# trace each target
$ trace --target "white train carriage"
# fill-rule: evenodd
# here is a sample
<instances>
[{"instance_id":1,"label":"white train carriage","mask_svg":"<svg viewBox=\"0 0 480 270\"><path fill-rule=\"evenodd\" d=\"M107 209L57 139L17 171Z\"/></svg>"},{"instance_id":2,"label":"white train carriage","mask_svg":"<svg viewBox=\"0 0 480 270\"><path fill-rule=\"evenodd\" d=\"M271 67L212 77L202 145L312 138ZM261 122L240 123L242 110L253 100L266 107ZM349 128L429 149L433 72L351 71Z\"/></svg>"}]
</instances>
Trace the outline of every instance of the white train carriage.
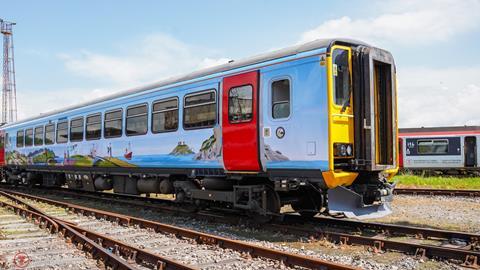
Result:
<instances>
[{"instance_id":1,"label":"white train carriage","mask_svg":"<svg viewBox=\"0 0 480 270\"><path fill-rule=\"evenodd\" d=\"M479 162L480 158L480 151L477 149L480 141L480 126L461 126L457 127L404 128L399 130L399 147L400 151L399 160L400 167L404 169L415 171L422 171L429 170L448 173L470 172L475 174L479 174L480 170Z\"/></svg>"}]
</instances>

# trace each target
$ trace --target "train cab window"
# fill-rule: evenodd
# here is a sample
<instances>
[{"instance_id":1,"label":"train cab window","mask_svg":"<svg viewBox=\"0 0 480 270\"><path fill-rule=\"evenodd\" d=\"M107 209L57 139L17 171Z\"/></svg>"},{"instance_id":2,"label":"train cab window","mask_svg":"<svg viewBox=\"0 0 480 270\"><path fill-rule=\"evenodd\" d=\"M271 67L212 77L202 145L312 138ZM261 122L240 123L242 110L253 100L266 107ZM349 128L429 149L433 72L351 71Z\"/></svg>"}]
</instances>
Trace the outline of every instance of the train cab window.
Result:
<instances>
[{"instance_id":1,"label":"train cab window","mask_svg":"<svg viewBox=\"0 0 480 270\"><path fill-rule=\"evenodd\" d=\"M333 64L332 68L333 78L334 100L335 104L342 106L349 106L351 85L350 81L349 60L349 53L347 50L339 49L334 49L332 59Z\"/></svg>"},{"instance_id":2,"label":"train cab window","mask_svg":"<svg viewBox=\"0 0 480 270\"><path fill-rule=\"evenodd\" d=\"M217 111L216 113L216 94L215 90L210 90L204 92L191 94L184 97L184 118L183 125L185 129L193 129L213 127L216 122Z\"/></svg>"},{"instance_id":3,"label":"train cab window","mask_svg":"<svg viewBox=\"0 0 480 270\"><path fill-rule=\"evenodd\" d=\"M252 120L253 113L253 89L251 85L243 85L245 86L234 87L229 90L228 106L229 110L229 122L234 123L248 122Z\"/></svg>"},{"instance_id":4,"label":"train cab window","mask_svg":"<svg viewBox=\"0 0 480 270\"><path fill-rule=\"evenodd\" d=\"M155 133L174 131L178 129L178 98L174 98L172 99L158 101L154 102L152 106L152 132Z\"/></svg>"},{"instance_id":5,"label":"train cab window","mask_svg":"<svg viewBox=\"0 0 480 270\"><path fill-rule=\"evenodd\" d=\"M33 128L30 128L25 130L25 146L32 146L33 144Z\"/></svg>"},{"instance_id":6,"label":"train cab window","mask_svg":"<svg viewBox=\"0 0 480 270\"><path fill-rule=\"evenodd\" d=\"M438 139L436 140L419 140L417 141L418 149L419 150L417 150L419 154L429 155L444 154L448 154L448 149L449 141L446 139Z\"/></svg>"},{"instance_id":7,"label":"train cab window","mask_svg":"<svg viewBox=\"0 0 480 270\"><path fill-rule=\"evenodd\" d=\"M54 124L50 124L45 126L45 137L44 135L45 144L48 145L54 144L55 140L55 126Z\"/></svg>"},{"instance_id":8,"label":"train cab window","mask_svg":"<svg viewBox=\"0 0 480 270\"><path fill-rule=\"evenodd\" d=\"M119 137L122 136L122 114L123 114L121 109L116 110L108 112L105 113L104 122L104 137L107 138Z\"/></svg>"},{"instance_id":9,"label":"train cab window","mask_svg":"<svg viewBox=\"0 0 480 270\"><path fill-rule=\"evenodd\" d=\"M283 79L272 82L271 88L272 90L272 117L275 119L288 118L290 115L290 81L287 79Z\"/></svg>"},{"instance_id":10,"label":"train cab window","mask_svg":"<svg viewBox=\"0 0 480 270\"><path fill-rule=\"evenodd\" d=\"M127 108L126 125L126 136L133 136L146 134L148 129L148 109L146 104L141 105L137 105Z\"/></svg>"},{"instance_id":11,"label":"train cab window","mask_svg":"<svg viewBox=\"0 0 480 270\"><path fill-rule=\"evenodd\" d=\"M37 146L43 145L44 141L44 127L42 126L36 126L34 132L34 145Z\"/></svg>"},{"instance_id":12,"label":"train cab window","mask_svg":"<svg viewBox=\"0 0 480 270\"><path fill-rule=\"evenodd\" d=\"M18 131L17 130L16 145L18 147L23 147L24 145L24 131L22 130Z\"/></svg>"},{"instance_id":13,"label":"train cab window","mask_svg":"<svg viewBox=\"0 0 480 270\"><path fill-rule=\"evenodd\" d=\"M72 119L70 122L70 141L74 142L75 141L82 141L83 139L84 121L83 117L79 117L79 118Z\"/></svg>"},{"instance_id":14,"label":"train cab window","mask_svg":"<svg viewBox=\"0 0 480 270\"><path fill-rule=\"evenodd\" d=\"M66 143L68 140L68 122L66 121L61 122L57 123L57 131L56 142L59 143Z\"/></svg>"},{"instance_id":15,"label":"train cab window","mask_svg":"<svg viewBox=\"0 0 480 270\"><path fill-rule=\"evenodd\" d=\"M86 136L86 140L96 140L101 138L101 115L99 112L98 114L92 115L87 116L86 121L86 132L85 130Z\"/></svg>"}]
</instances>

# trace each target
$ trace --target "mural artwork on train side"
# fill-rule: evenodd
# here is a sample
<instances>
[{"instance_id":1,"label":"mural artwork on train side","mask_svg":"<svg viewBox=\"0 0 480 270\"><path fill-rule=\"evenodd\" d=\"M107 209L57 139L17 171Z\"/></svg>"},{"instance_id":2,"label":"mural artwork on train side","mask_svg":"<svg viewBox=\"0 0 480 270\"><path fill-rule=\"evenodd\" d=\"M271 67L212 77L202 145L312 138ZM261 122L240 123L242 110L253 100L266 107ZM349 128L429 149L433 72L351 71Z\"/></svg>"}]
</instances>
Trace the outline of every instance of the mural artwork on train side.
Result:
<instances>
[{"instance_id":1,"label":"mural artwork on train side","mask_svg":"<svg viewBox=\"0 0 480 270\"><path fill-rule=\"evenodd\" d=\"M185 141L178 141L177 145L171 145L171 152L165 153L147 154L139 151L135 151L135 146L132 141L124 142L120 144L113 144L107 141L103 142L96 142L65 145L56 145L56 147L42 147L31 150L25 149L25 154L15 150L6 152L6 160L8 164L15 165L39 165L62 166L105 167L138 167L142 166L159 167L175 167L179 165L191 165L207 167L220 167L222 146L214 132L209 138L203 141L199 147L197 152ZM288 157L284 156L281 152L273 150L269 145L265 145L265 159L269 161L289 161ZM85 146L90 145L87 152ZM118 155L120 149L122 154Z\"/></svg>"}]
</instances>

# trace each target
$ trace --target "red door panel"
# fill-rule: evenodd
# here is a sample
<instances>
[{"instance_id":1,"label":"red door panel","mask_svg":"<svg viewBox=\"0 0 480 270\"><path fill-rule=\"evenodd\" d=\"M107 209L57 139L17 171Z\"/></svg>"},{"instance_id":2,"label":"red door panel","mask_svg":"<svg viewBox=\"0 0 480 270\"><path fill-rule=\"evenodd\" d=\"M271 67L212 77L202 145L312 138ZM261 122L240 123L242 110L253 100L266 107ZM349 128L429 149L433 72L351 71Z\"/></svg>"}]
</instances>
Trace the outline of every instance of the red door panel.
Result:
<instances>
[{"instance_id":1,"label":"red door panel","mask_svg":"<svg viewBox=\"0 0 480 270\"><path fill-rule=\"evenodd\" d=\"M403 168L403 138L399 138L398 145L399 143L399 155L398 153L399 159L399 167L402 168Z\"/></svg>"},{"instance_id":2,"label":"red door panel","mask_svg":"<svg viewBox=\"0 0 480 270\"><path fill-rule=\"evenodd\" d=\"M222 131L223 153L223 160L224 166L227 171L248 172L257 172L261 170L261 165L259 160L258 123L258 85L259 75L257 71L241 74L223 78L222 105Z\"/></svg>"}]
</instances>

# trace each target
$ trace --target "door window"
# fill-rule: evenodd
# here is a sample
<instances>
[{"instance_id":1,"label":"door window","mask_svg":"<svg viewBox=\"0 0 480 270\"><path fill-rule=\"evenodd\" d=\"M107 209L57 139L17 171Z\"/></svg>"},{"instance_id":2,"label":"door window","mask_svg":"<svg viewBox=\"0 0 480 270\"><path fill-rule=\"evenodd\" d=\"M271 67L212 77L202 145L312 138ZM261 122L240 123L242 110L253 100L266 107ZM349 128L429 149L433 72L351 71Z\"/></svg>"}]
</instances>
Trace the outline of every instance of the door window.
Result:
<instances>
[{"instance_id":1,"label":"door window","mask_svg":"<svg viewBox=\"0 0 480 270\"><path fill-rule=\"evenodd\" d=\"M229 90L229 97L228 101L229 105L229 122L234 123L248 122L252 120L253 104L253 89L251 85L243 85L245 86L234 87Z\"/></svg>"},{"instance_id":2,"label":"door window","mask_svg":"<svg viewBox=\"0 0 480 270\"><path fill-rule=\"evenodd\" d=\"M332 70L333 78L334 100L335 104L342 106L349 106L351 82L350 84L349 58L349 51L341 49L336 49L333 51L332 62L333 63Z\"/></svg>"},{"instance_id":3,"label":"door window","mask_svg":"<svg viewBox=\"0 0 480 270\"><path fill-rule=\"evenodd\" d=\"M287 79L283 79L272 82L271 88L272 90L272 116L274 119L287 118L290 116L290 81Z\"/></svg>"}]
</instances>

